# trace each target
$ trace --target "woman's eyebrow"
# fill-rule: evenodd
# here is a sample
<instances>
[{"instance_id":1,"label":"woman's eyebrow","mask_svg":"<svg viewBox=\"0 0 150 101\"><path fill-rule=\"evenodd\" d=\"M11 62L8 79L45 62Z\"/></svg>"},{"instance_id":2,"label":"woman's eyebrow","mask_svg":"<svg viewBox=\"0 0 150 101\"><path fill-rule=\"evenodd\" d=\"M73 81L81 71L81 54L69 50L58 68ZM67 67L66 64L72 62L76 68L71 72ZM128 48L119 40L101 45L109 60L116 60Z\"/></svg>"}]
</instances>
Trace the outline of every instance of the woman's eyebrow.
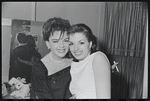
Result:
<instances>
[{"instance_id":1,"label":"woman's eyebrow","mask_svg":"<svg viewBox=\"0 0 150 101\"><path fill-rule=\"evenodd\" d=\"M85 39L82 39L77 42L79 42L84 41L85 43ZM73 41L68 40L71 42Z\"/></svg>"},{"instance_id":2,"label":"woman's eyebrow","mask_svg":"<svg viewBox=\"0 0 150 101\"><path fill-rule=\"evenodd\" d=\"M79 43L81 41L85 41L85 39L81 39L80 41L79 39Z\"/></svg>"},{"instance_id":3,"label":"woman's eyebrow","mask_svg":"<svg viewBox=\"0 0 150 101\"><path fill-rule=\"evenodd\" d=\"M58 41L60 39L52 39L52 41Z\"/></svg>"}]
</instances>

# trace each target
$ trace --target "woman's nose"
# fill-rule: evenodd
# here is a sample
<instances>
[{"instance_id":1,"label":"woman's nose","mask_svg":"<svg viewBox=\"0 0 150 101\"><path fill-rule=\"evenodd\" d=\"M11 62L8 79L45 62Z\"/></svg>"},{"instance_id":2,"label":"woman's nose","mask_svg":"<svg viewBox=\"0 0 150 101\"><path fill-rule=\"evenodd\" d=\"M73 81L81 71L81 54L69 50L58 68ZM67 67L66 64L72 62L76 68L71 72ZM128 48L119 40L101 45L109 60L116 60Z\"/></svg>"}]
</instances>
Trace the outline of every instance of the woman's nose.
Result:
<instances>
[{"instance_id":1,"label":"woman's nose","mask_svg":"<svg viewBox=\"0 0 150 101\"><path fill-rule=\"evenodd\" d=\"M75 45L74 48L75 52L76 51L79 49L78 45Z\"/></svg>"},{"instance_id":2,"label":"woman's nose","mask_svg":"<svg viewBox=\"0 0 150 101\"><path fill-rule=\"evenodd\" d=\"M59 41L59 45L60 47L64 47L64 43L61 41Z\"/></svg>"}]
</instances>

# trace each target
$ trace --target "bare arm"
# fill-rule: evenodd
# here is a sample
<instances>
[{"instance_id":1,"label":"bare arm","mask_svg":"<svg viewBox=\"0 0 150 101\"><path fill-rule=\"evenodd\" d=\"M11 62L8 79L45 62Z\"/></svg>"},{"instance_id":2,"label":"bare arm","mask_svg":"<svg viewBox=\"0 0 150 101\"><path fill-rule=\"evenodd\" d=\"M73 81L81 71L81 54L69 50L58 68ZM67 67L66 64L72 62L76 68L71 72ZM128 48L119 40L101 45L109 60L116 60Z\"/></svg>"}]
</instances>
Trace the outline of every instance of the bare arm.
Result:
<instances>
[{"instance_id":1,"label":"bare arm","mask_svg":"<svg viewBox=\"0 0 150 101\"><path fill-rule=\"evenodd\" d=\"M97 54L94 59L93 64L93 68L95 80L96 94L97 98L102 99L110 99L111 97L111 75L110 68L110 64L107 58L104 54Z\"/></svg>"}]
</instances>

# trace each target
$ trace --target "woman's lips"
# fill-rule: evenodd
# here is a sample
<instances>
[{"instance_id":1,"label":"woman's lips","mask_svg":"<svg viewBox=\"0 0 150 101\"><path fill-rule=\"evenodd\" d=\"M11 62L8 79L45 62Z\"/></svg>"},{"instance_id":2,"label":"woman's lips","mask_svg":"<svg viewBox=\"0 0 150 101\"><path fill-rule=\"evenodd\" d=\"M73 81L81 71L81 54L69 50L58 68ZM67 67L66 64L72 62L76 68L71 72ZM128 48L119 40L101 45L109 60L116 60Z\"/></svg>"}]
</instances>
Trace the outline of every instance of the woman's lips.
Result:
<instances>
[{"instance_id":1,"label":"woman's lips","mask_svg":"<svg viewBox=\"0 0 150 101\"><path fill-rule=\"evenodd\" d=\"M78 56L82 54L82 52L74 52L75 55Z\"/></svg>"},{"instance_id":2,"label":"woman's lips","mask_svg":"<svg viewBox=\"0 0 150 101\"><path fill-rule=\"evenodd\" d=\"M58 49L56 50L60 53L64 53L65 51L65 49Z\"/></svg>"}]
</instances>

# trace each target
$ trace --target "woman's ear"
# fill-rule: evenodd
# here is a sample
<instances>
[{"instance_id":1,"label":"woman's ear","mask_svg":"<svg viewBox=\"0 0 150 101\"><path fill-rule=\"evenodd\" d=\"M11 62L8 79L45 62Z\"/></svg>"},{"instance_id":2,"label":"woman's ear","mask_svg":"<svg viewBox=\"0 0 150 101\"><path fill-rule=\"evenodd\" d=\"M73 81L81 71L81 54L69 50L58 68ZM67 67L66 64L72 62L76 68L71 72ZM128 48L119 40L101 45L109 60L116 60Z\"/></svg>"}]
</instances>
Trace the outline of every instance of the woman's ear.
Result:
<instances>
[{"instance_id":1,"label":"woman's ear","mask_svg":"<svg viewBox=\"0 0 150 101\"><path fill-rule=\"evenodd\" d=\"M90 50L92 46L92 41L90 41Z\"/></svg>"},{"instance_id":2,"label":"woman's ear","mask_svg":"<svg viewBox=\"0 0 150 101\"><path fill-rule=\"evenodd\" d=\"M46 45L48 48L49 50L50 48L49 41L45 41Z\"/></svg>"}]
</instances>

